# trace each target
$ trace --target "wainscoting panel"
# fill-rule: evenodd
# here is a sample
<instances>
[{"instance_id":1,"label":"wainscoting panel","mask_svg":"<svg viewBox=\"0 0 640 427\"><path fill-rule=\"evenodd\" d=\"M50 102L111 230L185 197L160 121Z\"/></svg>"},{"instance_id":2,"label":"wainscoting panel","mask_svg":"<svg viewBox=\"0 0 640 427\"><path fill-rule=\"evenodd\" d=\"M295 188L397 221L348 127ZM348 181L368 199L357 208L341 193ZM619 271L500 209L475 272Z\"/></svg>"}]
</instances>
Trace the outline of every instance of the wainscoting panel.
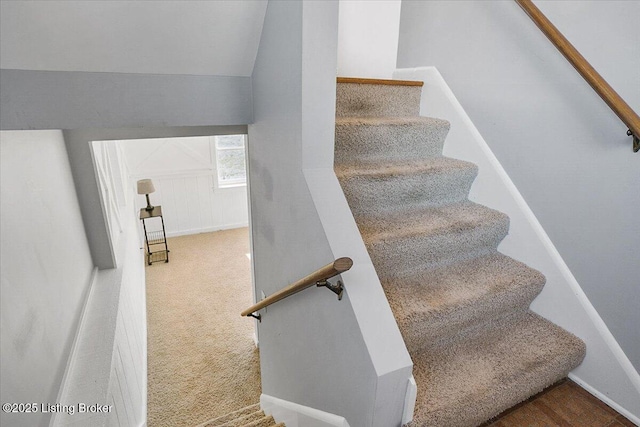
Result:
<instances>
[{"instance_id":1,"label":"wainscoting panel","mask_svg":"<svg viewBox=\"0 0 640 427\"><path fill-rule=\"evenodd\" d=\"M83 402L90 404L111 405L109 412L93 412L69 414L65 412L54 412L50 426L55 427L85 426L90 427L115 426L122 427L140 427L146 425L147 391L147 351L145 273L142 253L136 234L137 219L132 215L129 206L122 210L123 230L120 240L118 259L123 260L117 268L96 270L89 292L63 384L57 402L64 404Z\"/></svg>"},{"instance_id":2,"label":"wainscoting panel","mask_svg":"<svg viewBox=\"0 0 640 427\"><path fill-rule=\"evenodd\" d=\"M140 251L135 250L135 246L130 246L130 259L138 261L129 263L123 267L114 343L112 356L108 398L114 407L108 418L108 425L137 427L146 424L146 398L147 392L146 381L147 377L146 360L146 303L144 281L144 270L140 266Z\"/></svg>"},{"instance_id":3,"label":"wainscoting panel","mask_svg":"<svg viewBox=\"0 0 640 427\"><path fill-rule=\"evenodd\" d=\"M156 192L150 195L152 205L162 205L166 230L169 237L247 226L248 222L248 211L246 186L233 187L214 189L213 174L191 174L193 175L145 176L153 180ZM146 206L146 199L139 195L136 199L136 208L140 209ZM149 223L152 230L157 229L160 223L154 224ZM132 186L140 178L136 177L132 181Z\"/></svg>"},{"instance_id":4,"label":"wainscoting panel","mask_svg":"<svg viewBox=\"0 0 640 427\"><path fill-rule=\"evenodd\" d=\"M216 172L214 141L212 137L192 137L184 138L118 141L130 173L130 184L134 189L138 179L149 178L153 180L156 191L150 195L151 205L162 205L166 230L168 237L248 226L248 207L246 185L216 188ZM146 207L146 198L139 194L135 201L136 209ZM151 231L160 228L159 220L156 225L148 222Z\"/></svg>"}]
</instances>

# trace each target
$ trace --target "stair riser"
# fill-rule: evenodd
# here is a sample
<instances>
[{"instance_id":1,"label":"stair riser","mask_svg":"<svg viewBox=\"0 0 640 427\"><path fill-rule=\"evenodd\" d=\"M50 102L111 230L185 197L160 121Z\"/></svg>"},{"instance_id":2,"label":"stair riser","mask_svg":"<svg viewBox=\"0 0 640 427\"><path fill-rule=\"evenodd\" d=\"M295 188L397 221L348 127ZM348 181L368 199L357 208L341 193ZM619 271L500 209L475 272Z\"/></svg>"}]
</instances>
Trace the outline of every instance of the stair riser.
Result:
<instances>
[{"instance_id":1,"label":"stair riser","mask_svg":"<svg viewBox=\"0 0 640 427\"><path fill-rule=\"evenodd\" d=\"M337 164L361 161L365 162L385 159L392 160L403 160L427 158L441 155L445 139L449 129L448 123L443 121L431 123L394 125L368 125L336 124L335 163Z\"/></svg>"},{"instance_id":2,"label":"stair riser","mask_svg":"<svg viewBox=\"0 0 640 427\"><path fill-rule=\"evenodd\" d=\"M373 243L365 242L373 263L380 277L387 277L391 274L405 274L414 269L421 269L449 264L461 260L469 259L473 257L495 251L501 240L507 235L509 227L508 217L501 221L469 229L449 232L436 235L421 235L400 239L389 240Z\"/></svg>"},{"instance_id":3,"label":"stair riser","mask_svg":"<svg viewBox=\"0 0 640 427\"><path fill-rule=\"evenodd\" d=\"M355 176L347 178L339 178L344 192L354 216L365 215L369 212L390 212L418 207L438 206L449 203L457 203L466 200L470 188L477 173L477 169L470 168L435 174L427 173L408 176L394 176L372 177Z\"/></svg>"},{"instance_id":4,"label":"stair riser","mask_svg":"<svg viewBox=\"0 0 640 427\"><path fill-rule=\"evenodd\" d=\"M452 310L434 315L426 315L421 318L417 317L400 322L399 326L410 354L415 354L431 350L435 347L439 347L441 343L476 334L478 330L482 330L487 322L494 321L506 315L527 310L530 304L541 291L545 282L541 282L513 288L508 292L502 294L500 300L493 298L482 300L476 300L473 307L460 306Z\"/></svg>"},{"instance_id":5,"label":"stair riser","mask_svg":"<svg viewBox=\"0 0 640 427\"><path fill-rule=\"evenodd\" d=\"M420 108L420 99L422 87L418 86L383 85L367 84L337 83L336 116L341 117L379 117L383 116L402 117L418 116Z\"/></svg>"}]
</instances>

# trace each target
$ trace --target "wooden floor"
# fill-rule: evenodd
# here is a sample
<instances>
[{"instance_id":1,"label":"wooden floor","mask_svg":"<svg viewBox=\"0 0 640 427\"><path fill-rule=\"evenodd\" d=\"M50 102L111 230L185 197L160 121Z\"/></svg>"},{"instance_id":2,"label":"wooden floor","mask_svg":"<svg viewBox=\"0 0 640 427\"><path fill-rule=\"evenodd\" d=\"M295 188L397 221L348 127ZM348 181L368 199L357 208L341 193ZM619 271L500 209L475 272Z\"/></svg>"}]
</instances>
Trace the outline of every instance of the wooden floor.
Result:
<instances>
[{"instance_id":1,"label":"wooden floor","mask_svg":"<svg viewBox=\"0 0 640 427\"><path fill-rule=\"evenodd\" d=\"M497 417L485 423L480 427L602 427L634 427L634 424L570 380L566 379L550 387L541 393L520 404Z\"/></svg>"}]
</instances>

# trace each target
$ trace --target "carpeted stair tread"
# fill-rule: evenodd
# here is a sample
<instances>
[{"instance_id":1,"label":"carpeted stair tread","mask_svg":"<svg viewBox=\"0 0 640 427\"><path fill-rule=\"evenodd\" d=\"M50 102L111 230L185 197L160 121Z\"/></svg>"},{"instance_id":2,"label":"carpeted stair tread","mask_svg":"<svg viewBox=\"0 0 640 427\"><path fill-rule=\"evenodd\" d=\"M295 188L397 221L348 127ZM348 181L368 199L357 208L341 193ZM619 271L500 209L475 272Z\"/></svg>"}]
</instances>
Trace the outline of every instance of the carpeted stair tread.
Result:
<instances>
[{"instance_id":1,"label":"carpeted stair tread","mask_svg":"<svg viewBox=\"0 0 640 427\"><path fill-rule=\"evenodd\" d=\"M374 244L383 241L403 239L419 235L445 234L462 232L489 223L505 223L508 227L509 219L506 214L476 203L465 201L466 202L419 209L404 210L380 215L370 214L358 218L358 225L365 242Z\"/></svg>"},{"instance_id":2,"label":"carpeted stair tread","mask_svg":"<svg viewBox=\"0 0 640 427\"><path fill-rule=\"evenodd\" d=\"M387 160L361 161L339 164L334 167L337 176L341 179L347 179L355 177L363 177L382 178L390 176L409 176L417 174L435 174L461 170L465 171L470 170L477 172L477 166L473 163L442 156L437 158L396 160L397 161Z\"/></svg>"},{"instance_id":3,"label":"carpeted stair tread","mask_svg":"<svg viewBox=\"0 0 640 427\"><path fill-rule=\"evenodd\" d=\"M395 160L431 157L441 155L444 142L450 126L446 120L423 117L366 117L362 118L345 117L336 119L336 141L335 164L357 161L382 159Z\"/></svg>"},{"instance_id":4,"label":"carpeted stair tread","mask_svg":"<svg viewBox=\"0 0 640 427\"><path fill-rule=\"evenodd\" d=\"M232 420L227 422L219 427L243 427L251 422L259 420L265 417L265 413L259 409L252 413L245 415L240 416Z\"/></svg>"},{"instance_id":5,"label":"carpeted stair tread","mask_svg":"<svg viewBox=\"0 0 640 427\"><path fill-rule=\"evenodd\" d=\"M336 173L352 211L355 216L361 216L370 213L390 212L420 207L435 206L465 201L478 169L474 164L444 157L435 157L421 160L384 163L378 162L351 164L340 164L335 166Z\"/></svg>"},{"instance_id":6,"label":"carpeted stair tread","mask_svg":"<svg viewBox=\"0 0 640 427\"><path fill-rule=\"evenodd\" d=\"M274 419L271 415L265 415L265 416L258 420L249 423L244 425L243 427L273 427L276 423Z\"/></svg>"},{"instance_id":7,"label":"carpeted stair tread","mask_svg":"<svg viewBox=\"0 0 640 427\"><path fill-rule=\"evenodd\" d=\"M210 420L197 427L209 427L220 426L235 419L244 417L244 416L260 411L260 404L256 403L237 410L221 416Z\"/></svg>"},{"instance_id":8,"label":"carpeted stair tread","mask_svg":"<svg viewBox=\"0 0 640 427\"><path fill-rule=\"evenodd\" d=\"M493 252L508 232L509 220L507 215L478 204L469 202L419 210L401 210L388 214L386 219L382 216L359 218L360 228L365 243L380 278L402 274L414 270L421 270L427 267L435 267Z\"/></svg>"},{"instance_id":9,"label":"carpeted stair tread","mask_svg":"<svg viewBox=\"0 0 640 427\"><path fill-rule=\"evenodd\" d=\"M525 310L541 290L545 282L545 277L539 272L507 256L495 252L488 255L434 269L426 269L405 277L382 279L382 284L407 346L411 352L422 348L425 343L449 338L462 330L496 319L509 312Z\"/></svg>"},{"instance_id":10,"label":"carpeted stair tread","mask_svg":"<svg viewBox=\"0 0 640 427\"><path fill-rule=\"evenodd\" d=\"M336 126L358 126L356 125L383 126L396 125L403 126L407 124L425 124L433 126L442 126L448 129L450 124L447 120L436 118L420 116L394 117L387 116L375 117L359 117L349 116L347 117L336 117Z\"/></svg>"},{"instance_id":11,"label":"carpeted stair tread","mask_svg":"<svg viewBox=\"0 0 640 427\"><path fill-rule=\"evenodd\" d=\"M581 362L585 351L584 343L573 335L530 311L526 311L494 323L490 328L484 328L481 333L449 345L412 355L414 362L414 373L418 387L418 397L412 426L443 426L454 427L475 426L524 400L564 377Z\"/></svg>"},{"instance_id":12,"label":"carpeted stair tread","mask_svg":"<svg viewBox=\"0 0 640 427\"><path fill-rule=\"evenodd\" d=\"M260 408L259 404L255 404L230 413L201 424L197 427L275 427L273 426L284 427L284 423L277 423L271 415L266 415Z\"/></svg>"},{"instance_id":13,"label":"carpeted stair tread","mask_svg":"<svg viewBox=\"0 0 640 427\"><path fill-rule=\"evenodd\" d=\"M337 92L336 117L347 116L394 116L398 117L418 116L420 109L421 86L384 85L372 84L337 83Z\"/></svg>"}]
</instances>

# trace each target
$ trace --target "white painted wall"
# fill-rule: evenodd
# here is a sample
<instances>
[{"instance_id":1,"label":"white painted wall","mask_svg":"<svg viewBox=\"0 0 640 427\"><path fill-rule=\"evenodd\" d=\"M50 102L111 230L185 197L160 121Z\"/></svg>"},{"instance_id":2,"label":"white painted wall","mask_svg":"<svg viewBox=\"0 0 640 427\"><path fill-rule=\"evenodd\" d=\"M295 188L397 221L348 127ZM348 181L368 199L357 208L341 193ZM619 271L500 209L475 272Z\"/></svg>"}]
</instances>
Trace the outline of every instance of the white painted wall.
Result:
<instances>
[{"instance_id":1,"label":"white painted wall","mask_svg":"<svg viewBox=\"0 0 640 427\"><path fill-rule=\"evenodd\" d=\"M334 258L348 255L354 262L352 269L342 274L343 281L349 284L347 292L371 362L378 377L374 396L373 425L380 426L399 425L404 415L405 392L412 374L413 365L396 322L341 187L333 170L334 154L336 83L333 73L335 66L338 33L331 31L335 22L334 9L312 2L305 5L303 10L302 115L302 155L303 171L310 194ZM412 420L412 411L403 423Z\"/></svg>"},{"instance_id":2,"label":"white painted wall","mask_svg":"<svg viewBox=\"0 0 640 427\"><path fill-rule=\"evenodd\" d=\"M634 254L640 253L640 190L640 156L631 152L631 139L625 135L626 128L540 32L515 2L491 1L431 1L427 2L403 2L398 60L398 67L436 66L528 204L589 299L637 370L640 366L640 319L640 264ZM537 5L631 106L636 112L640 111L640 37L636 30L640 9L640 1L600 1L578 2L535 1Z\"/></svg>"},{"instance_id":3,"label":"white painted wall","mask_svg":"<svg viewBox=\"0 0 640 427\"><path fill-rule=\"evenodd\" d=\"M44 1L1 1L0 6L0 66L4 69L102 72L234 76L250 76L253 68L266 7L266 1L189 1L181 0L159 1Z\"/></svg>"},{"instance_id":4,"label":"white painted wall","mask_svg":"<svg viewBox=\"0 0 640 427\"><path fill-rule=\"evenodd\" d=\"M202 137L168 138L116 141L121 150L129 172L128 188L135 189L137 180L145 178L151 178L157 191L149 195L152 205L161 205L168 237L248 226L248 210L246 185L227 187L217 187L217 170L215 158L215 144L213 136ZM146 197L135 194L136 211L146 206ZM159 220L155 225L160 226Z\"/></svg>"},{"instance_id":5,"label":"white painted wall","mask_svg":"<svg viewBox=\"0 0 640 427\"><path fill-rule=\"evenodd\" d=\"M253 249L257 299L274 292L330 262L336 257L352 255L334 252L329 243L305 176L308 170L331 163L331 150L334 128L335 72L338 4L334 2L307 2L269 1L261 42L253 75L254 123L249 126L249 162ZM390 395L383 392L394 381L385 382L387 372L377 371L354 310L351 287L356 284L343 275L347 291L341 302L331 292L313 287L262 310L262 321L259 326L263 394L344 417L351 426L388 426L400 424L401 410L396 411L397 398L401 409L404 396L404 387ZM390 399L382 403L383 395Z\"/></svg>"},{"instance_id":6,"label":"white painted wall","mask_svg":"<svg viewBox=\"0 0 640 427\"><path fill-rule=\"evenodd\" d=\"M125 188L121 179L122 174L118 160L117 152L112 149L118 147L107 141L92 141L93 161L96 173L97 181L100 188L102 211L104 217L106 221L112 246L117 248L123 229L123 220L120 210L126 205L125 198ZM121 260L116 259L116 264Z\"/></svg>"},{"instance_id":7,"label":"white painted wall","mask_svg":"<svg viewBox=\"0 0 640 427\"><path fill-rule=\"evenodd\" d=\"M338 62L337 67L338 76L345 77L380 78L390 79L396 67L401 5L401 0L339 0Z\"/></svg>"},{"instance_id":8,"label":"white painted wall","mask_svg":"<svg viewBox=\"0 0 640 427\"><path fill-rule=\"evenodd\" d=\"M1 245L0 263L1 277L1 380L0 395L1 402L22 402L55 403L71 349L91 278L93 266L61 130L47 131L0 131L1 191L0 207ZM8 414L3 411L0 417L0 424L15 426L48 426L50 414Z\"/></svg>"}]
</instances>

